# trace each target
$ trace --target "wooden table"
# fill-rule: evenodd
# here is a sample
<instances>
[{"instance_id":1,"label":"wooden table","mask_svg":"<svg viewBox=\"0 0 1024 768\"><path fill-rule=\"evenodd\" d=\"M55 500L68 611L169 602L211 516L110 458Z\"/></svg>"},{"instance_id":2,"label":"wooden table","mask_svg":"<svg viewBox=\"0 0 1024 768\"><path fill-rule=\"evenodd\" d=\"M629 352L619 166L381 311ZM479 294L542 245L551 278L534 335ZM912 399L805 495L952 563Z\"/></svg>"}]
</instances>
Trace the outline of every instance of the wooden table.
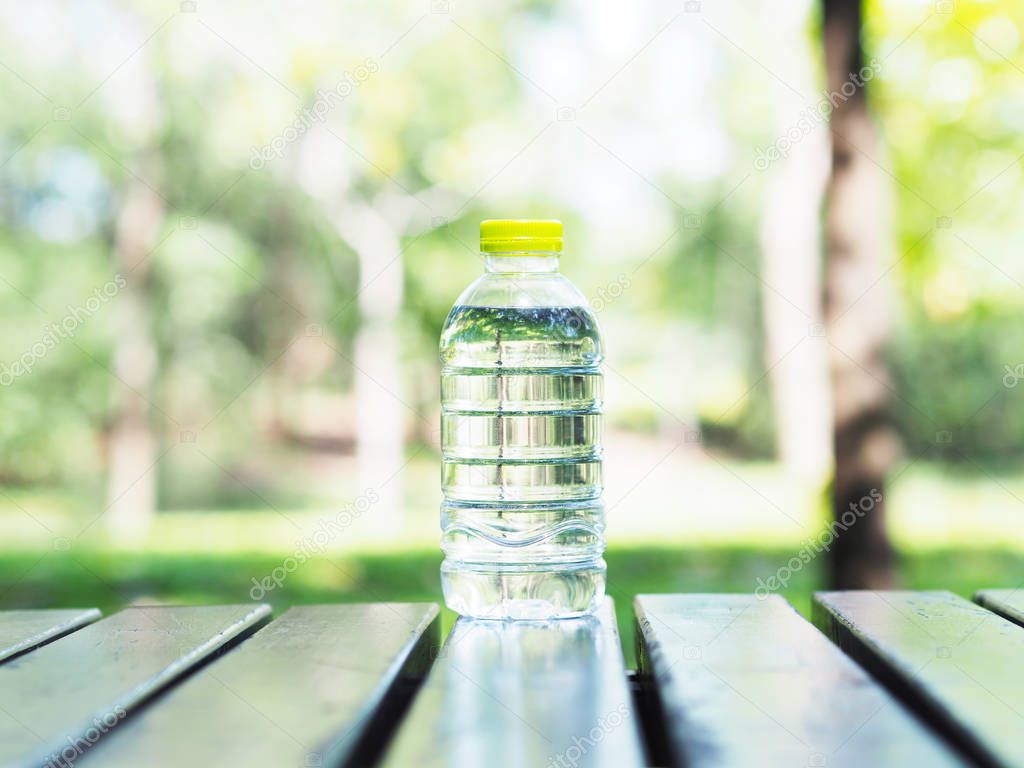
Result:
<instances>
[{"instance_id":1,"label":"wooden table","mask_svg":"<svg viewBox=\"0 0 1024 768\"><path fill-rule=\"evenodd\" d=\"M0 766L349 766L521 766L547 768L662 766L1022 766L1024 756L1024 593L995 590L978 593L974 603L945 592L834 592L815 595L814 627L777 595L640 595L635 601L639 671L626 671L610 599L595 617L554 623L458 621L442 646L437 606L430 604L350 604L295 607L272 619L269 606L133 607L103 619L95 609L0 612Z\"/></svg>"}]
</instances>

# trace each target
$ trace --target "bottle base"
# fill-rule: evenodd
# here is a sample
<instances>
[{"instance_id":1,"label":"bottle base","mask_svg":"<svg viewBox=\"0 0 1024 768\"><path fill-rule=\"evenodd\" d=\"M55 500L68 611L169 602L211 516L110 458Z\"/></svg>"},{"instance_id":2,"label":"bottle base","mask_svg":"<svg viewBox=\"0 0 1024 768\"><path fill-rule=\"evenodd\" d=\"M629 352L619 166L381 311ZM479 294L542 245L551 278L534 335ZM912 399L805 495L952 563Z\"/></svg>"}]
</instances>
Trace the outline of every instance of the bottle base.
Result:
<instances>
[{"instance_id":1,"label":"bottle base","mask_svg":"<svg viewBox=\"0 0 1024 768\"><path fill-rule=\"evenodd\" d=\"M441 579L446 606L460 615L480 619L507 620L544 620L580 617L595 612L604 598L607 567L603 559L584 563L531 565L486 564L444 561L441 568Z\"/></svg>"}]
</instances>

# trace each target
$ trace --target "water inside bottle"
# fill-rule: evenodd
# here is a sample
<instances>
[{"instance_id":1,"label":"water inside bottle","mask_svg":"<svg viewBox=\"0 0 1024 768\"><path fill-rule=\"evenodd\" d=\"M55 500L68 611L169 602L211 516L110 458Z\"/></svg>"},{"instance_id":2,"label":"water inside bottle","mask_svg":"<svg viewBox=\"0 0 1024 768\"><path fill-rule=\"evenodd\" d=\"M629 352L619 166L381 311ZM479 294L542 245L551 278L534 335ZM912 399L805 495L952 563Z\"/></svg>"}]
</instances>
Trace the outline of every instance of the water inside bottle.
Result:
<instances>
[{"instance_id":1,"label":"water inside bottle","mask_svg":"<svg viewBox=\"0 0 1024 768\"><path fill-rule=\"evenodd\" d=\"M447 604L460 613L479 617L539 619L574 616L593 611L604 593L604 513L602 503L602 385L600 336L592 313L586 307L512 307L456 306L449 315L441 342L442 460L442 546L446 556L441 575Z\"/></svg>"}]
</instances>

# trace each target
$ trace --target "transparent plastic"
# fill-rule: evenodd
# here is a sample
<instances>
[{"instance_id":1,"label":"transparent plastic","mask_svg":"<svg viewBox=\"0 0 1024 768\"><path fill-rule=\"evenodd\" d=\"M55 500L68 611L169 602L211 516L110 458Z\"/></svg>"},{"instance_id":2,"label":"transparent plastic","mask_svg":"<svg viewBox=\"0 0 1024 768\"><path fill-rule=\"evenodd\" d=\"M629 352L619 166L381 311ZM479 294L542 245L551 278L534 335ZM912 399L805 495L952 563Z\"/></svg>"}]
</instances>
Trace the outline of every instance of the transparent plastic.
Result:
<instances>
[{"instance_id":1,"label":"transparent plastic","mask_svg":"<svg viewBox=\"0 0 1024 768\"><path fill-rule=\"evenodd\" d=\"M486 256L486 272L463 292L450 313L441 336L442 466L442 584L447 605L461 615L497 619L553 619L584 615L596 609L604 595L605 581L602 467L603 381L599 368L603 354L597 322L580 292L558 272L558 253Z\"/></svg>"}]
</instances>

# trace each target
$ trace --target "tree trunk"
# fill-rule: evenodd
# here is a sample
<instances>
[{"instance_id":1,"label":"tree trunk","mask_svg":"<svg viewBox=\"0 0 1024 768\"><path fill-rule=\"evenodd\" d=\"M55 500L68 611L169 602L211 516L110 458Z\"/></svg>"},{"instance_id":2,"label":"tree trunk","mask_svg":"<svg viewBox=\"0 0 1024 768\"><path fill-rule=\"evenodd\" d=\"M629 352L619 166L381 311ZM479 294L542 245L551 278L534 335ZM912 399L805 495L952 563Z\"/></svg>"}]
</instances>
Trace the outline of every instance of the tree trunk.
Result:
<instances>
[{"instance_id":1,"label":"tree trunk","mask_svg":"<svg viewBox=\"0 0 1024 768\"><path fill-rule=\"evenodd\" d=\"M828 134L824 124L819 124L793 143L786 154L764 170L768 175L760 232L762 271L765 282L779 291L765 290L762 295L765 332L765 368L770 372L775 420L776 452L787 471L813 499L820 496L832 470L831 443L832 433L827 348L820 329L823 325L820 215L829 163ZM762 25L775 44L769 65L783 82L771 80L775 115L775 136L785 137L800 123L807 106L793 96L788 85L805 94L816 90L814 73L806 63L814 55L806 38L807 9L793 4L764 3Z\"/></svg>"},{"instance_id":2,"label":"tree trunk","mask_svg":"<svg viewBox=\"0 0 1024 768\"><path fill-rule=\"evenodd\" d=\"M827 186L826 241L827 254L825 311L832 389L835 473L832 495L833 515L839 529L831 550L831 587L840 589L888 587L893 583L894 554L885 529L886 496L884 486L887 471L899 450L899 441L890 419L888 397L889 377L884 352L889 326L887 311L889 300L883 279L888 260L886 188L879 167L870 159L877 157L878 140L868 109L863 81L850 95L850 82L859 75L864 64L860 42L862 27L860 0L825 0L823 29L828 90L834 97L830 125L832 148L831 177Z\"/></svg>"},{"instance_id":3,"label":"tree trunk","mask_svg":"<svg viewBox=\"0 0 1024 768\"><path fill-rule=\"evenodd\" d=\"M113 538L123 541L136 541L145 536L156 513L156 443L150 421L150 404L156 363L156 353L148 331L147 293L148 254L154 245L164 217L164 205L158 196L141 182L130 185L116 223L114 250L116 270L127 281L117 298L117 332L114 349L114 368L118 381L114 421L109 436L107 529Z\"/></svg>"},{"instance_id":4,"label":"tree trunk","mask_svg":"<svg viewBox=\"0 0 1024 768\"><path fill-rule=\"evenodd\" d=\"M362 321L355 340L355 392L357 409L356 455L361 495L373 488L378 498L374 505L372 530L375 535L389 538L400 534L405 522L403 473L406 419L399 344L398 323L402 301L404 276L400 235L371 205L347 204L335 221L339 231L358 256L360 269L360 290L358 298Z\"/></svg>"},{"instance_id":5,"label":"tree trunk","mask_svg":"<svg viewBox=\"0 0 1024 768\"><path fill-rule=\"evenodd\" d=\"M362 520L368 533L388 540L401 533L405 523L405 442L409 409L402 367L399 330L404 284L401 236L416 204L404 197L390 198L382 192L371 201L364 201L344 180L350 176L333 141L311 132L306 135L293 172L300 185L313 198L319 201L326 216L333 221L340 238L357 254L359 269L358 303L361 319L354 346L354 389L357 410L355 442L359 494L376 493L373 511ZM328 141L327 149L322 151L317 141Z\"/></svg>"}]
</instances>

